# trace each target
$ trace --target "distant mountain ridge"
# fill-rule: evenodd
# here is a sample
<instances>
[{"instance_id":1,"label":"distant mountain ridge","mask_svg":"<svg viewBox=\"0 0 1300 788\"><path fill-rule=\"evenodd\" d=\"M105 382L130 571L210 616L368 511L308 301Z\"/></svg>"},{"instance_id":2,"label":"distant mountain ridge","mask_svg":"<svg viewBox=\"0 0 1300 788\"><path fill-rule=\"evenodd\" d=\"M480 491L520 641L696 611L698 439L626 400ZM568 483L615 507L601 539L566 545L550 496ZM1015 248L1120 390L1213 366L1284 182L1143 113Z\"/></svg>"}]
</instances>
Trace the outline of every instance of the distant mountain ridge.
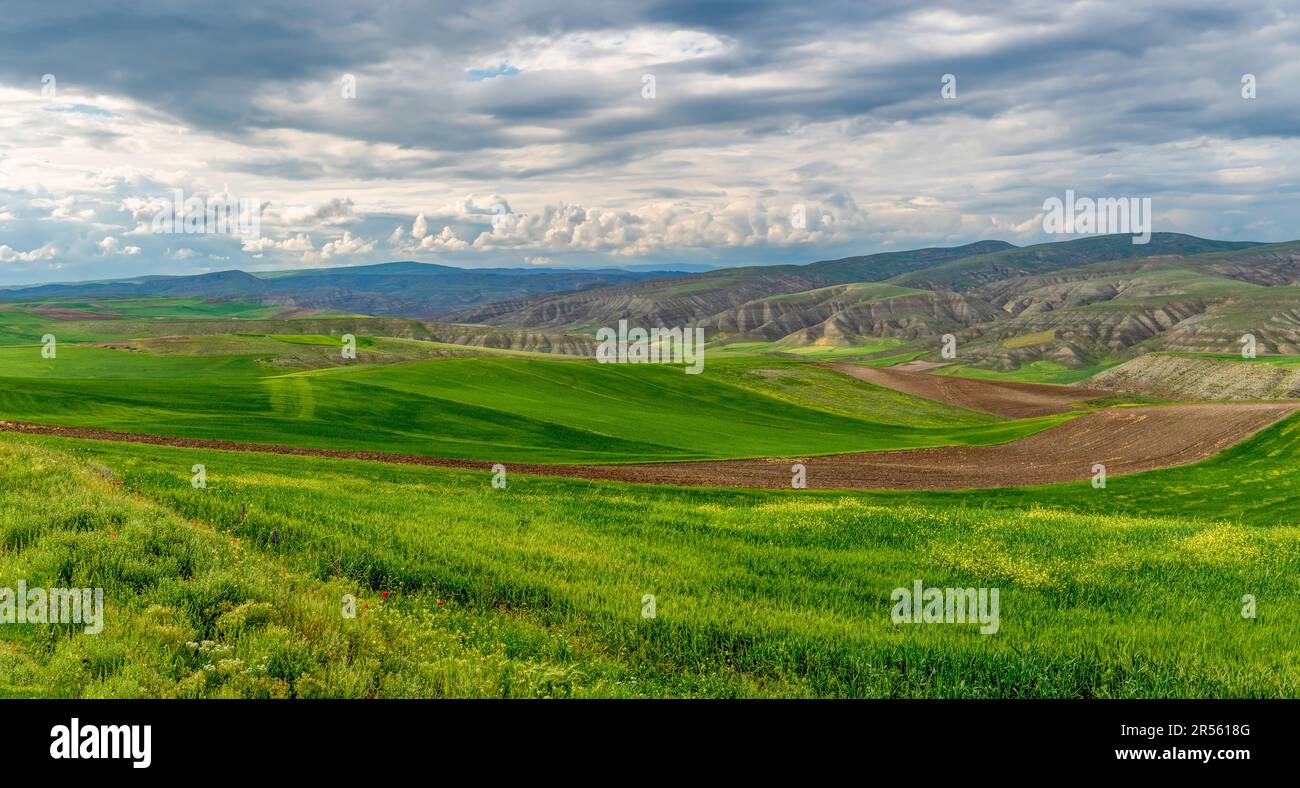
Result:
<instances>
[{"instance_id":1,"label":"distant mountain ridge","mask_svg":"<svg viewBox=\"0 0 1300 788\"><path fill-rule=\"evenodd\" d=\"M493 303L456 312L445 317L458 322L481 322L518 327L581 330L626 319L637 325L692 325L759 298L812 290L838 284L879 281L939 264L1017 247L1003 241L983 241L962 246L874 254L798 265L759 266L730 268L685 277L663 278L647 282L598 288L578 293L551 295Z\"/></svg>"},{"instance_id":2,"label":"distant mountain ridge","mask_svg":"<svg viewBox=\"0 0 1300 788\"><path fill-rule=\"evenodd\" d=\"M995 240L946 249L925 249L822 261L806 265L739 268L483 304L448 315L450 320L565 333L584 333L622 318L643 326L704 326L712 343L767 341L776 350L815 346L844 347L888 346L892 352L911 352L939 362L939 337L953 333L961 348L960 363L1003 371L1042 359L1075 369L1126 358L1152 349L1229 352L1244 333L1256 335L1262 352L1300 352L1300 242L1273 244L1219 241L1172 233L1154 233L1148 244L1133 244L1129 235L1093 236L1022 247Z\"/></svg>"},{"instance_id":3,"label":"distant mountain ridge","mask_svg":"<svg viewBox=\"0 0 1300 788\"><path fill-rule=\"evenodd\" d=\"M288 270L254 274L236 270L181 276L150 276L82 283L50 284L0 290L0 301L58 298L102 298L178 296L245 301L294 307L328 308L382 316L400 316L430 319L487 301L526 298L537 294L631 283L681 273L673 271L629 271L617 269L560 269L526 268L468 269L406 261L354 267Z\"/></svg>"},{"instance_id":4,"label":"distant mountain ridge","mask_svg":"<svg viewBox=\"0 0 1300 788\"><path fill-rule=\"evenodd\" d=\"M1300 243L1223 242L1174 233L1153 233L1148 244L1133 244L1131 235L1093 236L1017 248L1003 241L863 255L805 264L724 268L700 273L623 270L469 269L402 261L354 268L313 269L252 274L236 270L186 277L153 277L0 291L0 300L187 296L491 326L512 340L542 347L553 340L518 340L518 337L563 337L564 347L575 350L601 326L704 327L712 346L741 342L768 342L774 352L811 346L909 354L912 357L943 361L937 352L943 334L954 334L960 347L959 363L1004 372L1032 362L1047 361L1072 369L1115 363L1151 350L1230 353L1244 333L1257 337L1260 353L1300 353Z\"/></svg>"}]
</instances>

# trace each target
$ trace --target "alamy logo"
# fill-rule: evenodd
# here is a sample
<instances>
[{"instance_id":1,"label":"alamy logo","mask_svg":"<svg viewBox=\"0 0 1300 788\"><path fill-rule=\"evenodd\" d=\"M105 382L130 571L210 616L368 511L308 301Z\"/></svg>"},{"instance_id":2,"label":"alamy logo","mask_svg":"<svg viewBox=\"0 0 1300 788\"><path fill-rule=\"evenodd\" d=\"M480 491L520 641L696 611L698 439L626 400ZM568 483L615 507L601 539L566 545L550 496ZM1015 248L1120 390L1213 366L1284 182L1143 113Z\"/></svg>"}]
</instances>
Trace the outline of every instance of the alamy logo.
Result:
<instances>
[{"instance_id":1,"label":"alamy logo","mask_svg":"<svg viewBox=\"0 0 1300 788\"><path fill-rule=\"evenodd\" d=\"M25 580L20 580L16 589L5 587L0 589L0 624L83 624L85 634L99 634L103 627L103 588L56 588L28 587Z\"/></svg>"},{"instance_id":2,"label":"alamy logo","mask_svg":"<svg viewBox=\"0 0 1300 788\"><path fill-rule=\"evenodd\" d=\"M57 725L51 728L50 735L53 739L49 751L51 759L128 759L133 761L132 768L148 768L151 764L151 725L80 725L79 718L73 717L68 725Z\"/></svg>"},{"instance_id":3,"label":"alamy logo","mask_svg":"<svg viewBox=\"0 0 1300 788\"><path fill-rule=\"evenodd\" d=\"M1149 243L1151 235L1151 198L1076 198L1074 190L1067 190L1064 202L1055 196L1044 200L1043 230L1047 234L1133 234L1132 243L1138 245Z\"/></svg>"},{"instance_id":4,"label":"alamy logo","mask_svg":"<svg viewBox=\"0 0 1300 788\"><path fill-rule=\"evenodd\" d=\"M172 199L157 199L154 206L158 209L152 219L150 231L157 234L226 234L237 235L246 240L256 240L260 238L260 203L249 198L234 198L224 194L202 199L196 196L185 198L183 189L174 189Z\"/></svg>"},{"instance_id":5,"label":"alamy logo","mask_svg":"<svg viewBox=\"0 0 1300 788\"><path fill-rule=\"evenodd\" d=\"M981 623L980 633L987 635L995 634L999 629L999 588L924 588L922 580L916 578L911 589L902 587L894 589L891 594L891 601L894 605L891 611L891 619L895 624L938 623L958 624Z\"/></svg>"},{"instance_id":6,"label":"alamy logo","mask_svg":"<svg viewBox=\"0 0 1300 788\"><path fill-rule=\"evenodd\" d=\"M596 332L596 338L599 342L596 352L597 363L685 363L689 365L685 370L686 374L699 374L704 368L704 328L676 328L628 329L628 320L619 320L618 329L603 327Z\"/></svg>"}]
</instances>

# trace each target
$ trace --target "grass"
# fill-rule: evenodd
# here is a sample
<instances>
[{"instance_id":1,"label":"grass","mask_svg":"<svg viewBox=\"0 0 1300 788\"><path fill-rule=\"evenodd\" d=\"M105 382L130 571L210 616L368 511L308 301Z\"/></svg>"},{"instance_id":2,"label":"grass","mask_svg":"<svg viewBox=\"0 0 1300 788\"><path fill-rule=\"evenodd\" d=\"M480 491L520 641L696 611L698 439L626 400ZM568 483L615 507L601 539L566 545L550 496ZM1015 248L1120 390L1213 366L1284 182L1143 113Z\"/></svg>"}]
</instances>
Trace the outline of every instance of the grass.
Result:
<instances>
[{"instance_id":1,"label":"grass","mask_svg":"<svg viewBox=\"0 0 1300 788\"><path fill-rule=\"evenodd\" d=\"M1179 352L1163 352L1159 354L1162 355L1191 358L1199 358L1256 363L1283 368L1293 368L1300 367L1300 356L1294 355L1258 355L1253 358L1243 358L1240 354Z\"/></svg>"},{"instance_id":2,"label":"grass","mask_svg":"<svg viewBox=\"0 0 1300 788\"><path fill-rule=\"evenodd\" d=\"M96 347L61 347L55 360L42 359L37 347L0 349L0 413L12 420L259 443L383 451L495 461L599 462L820 454L879 449L1005 442L1059 422L1059 417L1003 422L856 382L839 381L834 389L820 386L833 376L809 369L779 382L752 372L793 370L776 360L740 357L708 362L704 375L684 375L681 368L661 365L610 365L501 356L466 358L393 365L354 365L293 372L250 355L192 355L184 353L140 353ZM287 341L259 339L293 352L310 351L329 338L294 336Z\"/></svg>"},{"instance_id":3,"label":"grass","mask_svg":"<svg viewBox=\"0 0 1300 788\"><path fill-rule=\"evenodd\" d=\"M806 357L823 360L880 353L905 343L901 340L890 338L884 338L870 342L844 346L824 345L786 346L783 351Z\"/></svg>"},{"instance_id":4,"label":"grass","mask_svg":"<svg viewBox=\"0 0 1300 788\"><path fill-rule=\"evenodd\" d=\"M742 341L707 347L709 354L787 354L819 360L825 360L866 355L882 352L904 344L902 340L891 338L881 338L870 342L848 345L795 345L764 341Z\"/></svg>"},{"instance_id":5,"label":"grass","mask_svg":"<svg viewBox=\"0 0 1300 788\"><path fill-rule=\"evenodd\" d=\"M1151 511L1188 521L1210 522L1218 521L1249 529L1300 526L1300 417L1293 416L1200 463L1110 479L1105 490L1094 490L1089 483L1050 485L960 494L928 493L926 497L940 504L1021 509L1034 506L1062 508L1078 512L1137 516Z\"/></svg>"},{"instance_id":6,"label":"grass","mask_svg":"<svg viewBox=\"0 0 1300 788\"><path fill-rule=\"evenodd\" d=\"M106 595L105 629L99 636L65 625L0 625L0 697L1294 697L1300 694L1295 622L1300 610L1300 417L1293 417L1200 464L1109 479L1105 490L1084 483L955 492L826 492L671 488L509 475L505 489L494 489L486 472L0 434L0 586L101 587ZM0 418L187 436L456 456L506 462L619 461L803 454L1011 440L1066 418L1006 421L871 386L789 355L763 356L753 346L709 355L703 376L666 366L610 365L443 345L422 334L389 337L358 333L358 364L333 358L351 318L270 319L249 306L161 302L116 305L118 320L58 320L59 356L43 360L37 343L51 317L0 304L0 378ZM894 625L890 592L918 580L937 587L998 587L1001 630L985 637L972 625ZM1063 383L1095 373L1038 361L1008 375L952 366L943 373ZM75 346L76 339L124 338L121 349ZM873 359L880 366L915 359L921 350ZM364 324L415 333L414 320ZM207 487L190 485L195 463L206 465ZM1259 601L1256 619L1240 615L1247 593ZM355 618L342 615L345 594L357 597ZM641 616L646 594L656 597L656 617ZM98 305L60 302L66 316ZM202 336L168 337L186 325Z\"/></svg>"},{"instance_id":7,"label":"grass","mask_svg":"<svg viewBox=\"0 0 1300 788\"><path fill-rule=\"evenodd\" d=\"M798 292L781 294L758 299L755 303L813 303L829 297L839 301L852 301L856 303L869 303L903 296L927 294L927 290L875 282L859 282L861 283L840 284Z\"/></svg>"},{"instance_id":8,"label":"grass","mask_svg":"<svg viewBox=\"0 0 1300 788\"><path fill-rule=\"evenodd\" d=\"M84 635L79 626L0 625L0 697L208 698L213 697L533 697L681 695L750 692L742 680L722 675L712 683L699 683L687 676L666 675L662 681L629 675L627 667L585 646L580 636L522 615L472 607L428 593L384 594L340 577L320 579L292 568L281 557L214 525L185 519L161 505L111 485L106 467L83 465L65 453L0 441L0 587L14 588L20 579L41 587L103 588L105 601L104 628L100 635ZM344 618L345 594L355 597L354 618ZM280 544L292 545L291 529Z\"/></svg>"},{"instance_id":9,"label":"grass","mask_svg":"<svg viewBox=\"0 0 1300 788\"><path fill-rule=\"evenodd\" d=\"M959 494L693 490L510 476L506 489L492 489L487 473L41 438L0 436L5 505L1 580L105 586L110 603L105 633L97 640L57 628L23 628L7 660L11 694L160 695L172 694L818 696L873 697L1150 697L1295 696L1300 690L1293 622L1300 611L1292 580L1299 573L1300 423L1293 419L1216 459L1191 467L1111 479L1105 491L1082 485ZM982 637L973 626L893 625L889 593L919 578L931 585L1000 588L1000 633ZM340 618L336 600L348 588L372 604L356 621ZM198 461L208 466L208 488L192 488L189 468ZM1258 598L1258 618L1239 615L1244 594ZM642 595L656 595L657 616L641 618ZM184 645L208 640L213 659Z\"/></svg>"},{"instance_id":10,"label":"grass","mask_svg":"<svg viewBox=\"0 0 1300 788\"><path fill-rule=\"evenodd\" d=\"M1024 348L1047 343L1053 341L1056 337L1056 329L1049 329L1047 330L1018 336L1005 339L1002 343L1002 347L1010 349Z\"/></svg>"},{"instance_id":11,"label":"grass","mask_svg":"<svg viewBox=\"0 0 1300 788\"><path fill-rule=\"evenodd\" d=\"M879 423L933 427L953 427L1006 423L994 416L904 394L867 383L838 372L792 359L772 358L761 362L724 360L710 363L709 374L715 378L802 406Z\"/></svg>"},{"instance_id":12,"label":"grass","mask_svg":"<svg viewBox=\"0 0 1300 788\"><path fill-rule=\"evenodd\" d=\"M1097 364L1079 368L1069 367L1049 360L1038 360L1023 364L1015 370L1004 372L961 365L948 366L932 370L933 374L951 375L988 380L996 380L1064 385L1080 382L1100 372L1124 362L1117 360L1107 360Z\"/></svg>"},{"instance_id":13,"label":"grass","mask_svg":"<svg viewBox=\"0 0 1300 788\"><path fill-rule=\"evenodd\" d=\"M118 341L165 337L197 337L237 333L264 335L343 334L424 339L437 339L429 325L417 320L401 318L360 316L329 309L287 309L283 306L250 304L241 302L210 302L196 298L115 298L92 302L70 299L33 302L0 302L0 347L37 345L45 334L54 334L60 343Z\"/></svg>"},{"instance_id":14,"label":"grass","mask_svg":"<svg viewBox=\"0 0 1300 788\"><path fill-rule=\"evenodd\" d=\"M45 333L54 333L61 342L79 342L133 338L158 335L163 323L192 322L224 323L237 320L266 321L285 311L284 306L262 305L234 301L210 302L197 298L158 298L110 299L90 302L76 299L56 299L32 302L0 303L0 346L37 344ZM320 317L339 316L345 314L334 310L309 310L307 314Z\"/></svg>"}]
</instances>

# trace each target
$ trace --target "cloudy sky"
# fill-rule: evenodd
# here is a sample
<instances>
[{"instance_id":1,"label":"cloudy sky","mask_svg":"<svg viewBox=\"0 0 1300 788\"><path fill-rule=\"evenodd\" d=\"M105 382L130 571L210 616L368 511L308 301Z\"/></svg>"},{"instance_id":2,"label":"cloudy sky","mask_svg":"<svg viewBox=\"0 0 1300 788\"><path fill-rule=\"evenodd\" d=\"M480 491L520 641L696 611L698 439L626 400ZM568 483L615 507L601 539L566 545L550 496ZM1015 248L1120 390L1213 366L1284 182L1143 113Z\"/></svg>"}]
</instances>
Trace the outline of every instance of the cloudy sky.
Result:
<instances>
[{"instance_id":1,"label":"cloudy sky","mask_svg":"<svg viewBox=\"0 0 1300 788\"><path fill-rule=\"evenodd\" d=\"M1228 239L1289 240L1300 236L1300 3L1146 2L725 2L329 2L194 3L175 0L72 4L8 0L0 33L0 284L165 273L344 265L411 259L464 266L799 263L833 256L997 238L1020 244L1045 241L1040 216L1044 199L1073 188L1079 195L1151 197L1157 229ZM155 233L152 218L176 191L200 199L246 199L261 210L257 234ZM1243 76L1252 74L1255 98L1243 97Z\"/></svg>"}]
</instances>

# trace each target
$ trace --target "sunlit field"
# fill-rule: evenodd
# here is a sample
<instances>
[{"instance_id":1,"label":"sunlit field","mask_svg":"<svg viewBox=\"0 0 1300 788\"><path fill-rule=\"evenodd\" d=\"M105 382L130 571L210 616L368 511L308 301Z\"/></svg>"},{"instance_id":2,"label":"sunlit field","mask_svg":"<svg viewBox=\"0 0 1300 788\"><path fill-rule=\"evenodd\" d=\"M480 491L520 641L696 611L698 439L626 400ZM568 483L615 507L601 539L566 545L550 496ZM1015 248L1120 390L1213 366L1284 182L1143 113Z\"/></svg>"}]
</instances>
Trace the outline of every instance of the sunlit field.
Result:
<instances>
[{"instance_id":1,"label":"sunlit field","mask_svg":"<svg viewBox=\"0 0 1300 788\"><path fill-rule=\"evenodd\" d=\"M773 456L1005 442L1061 421L1061 416L1012 422L879 388L794 360L742 357L710 360L708 376L686 376L680 367L649 365L602 365L582 360L522 358L493 353L404 364L366 363L372 347L385 345L383 338L358 338L359 364L295 370L263 361L303 347L338 349L338 339L300 336L246 337L203 336L198 352L152 352L72 345L61 347L54 359L42 359L39 346L0 348L0 413L12 420L189 437L464 458L562 463Z\"/></svg>"},{"instance_id":2,"label":"sunlit field","mask_svg":"<svg viewBox=\"0 0 1300 788\"><path fill-rule=\"evenodd\" d=\"M68 629L25 630L1 658L15 694L165 696L175 695L520 696L1178 697L1294 695L1300 687L1293 621L1300 610L1292 581L1299 571L1300 422L1292 418L1218 458L1190 467L1115 478L1104 491L1082 484L977 493L840 493L689 490L510 476L506 488L494 490L486 473L44 438L3 438L4 555L0 579L104 587L115 626L96 638L74 637ZM974 626L898 626L890 621L890 591L918 579L932 585L1001 587L1000 631L987 637ZM339 616L346 592L359 600L356 619ZM207 467L207 489L190 486L195 462ZM1256 619L1240 615L1246 594L1259 600ZM646 594L655 596L655 618L642 617Z\"/></svg>"},{"instance_id":3,"label":"sunlit field","mask_svg":"<svg viewBox=\"0 0 1300 788\"><path fill-rule=\"evenodd\" d=\"M94 638L72 625L18 628L0 648L0 693L23 697L1195 697L1295 695L1300 689L1294 622L1300 606L1290 580L1300 572L1300 421L1293 417L1200 464L1113 478L1104 490L1085 483L947 493L676 488L536 477L510 471L510 464L741 458L1003 443L1046 429L1093 407L1031 419L1005 419L875 386L818 364L836 353L790 354L755 344L708 356L707 375L689 376L673 365L600 365L593 360L362 334L352 361L317 317L283 320L277 331L177 333L175 327L241 315L265 325L259 309L166 301L122 304L122 314L159 326L152 339L64 341L49 359L36 341L0 347L0 413L7 420L171 436L472 459L503 463L505 475L351 460L152 446L0 432L0 583L104 588L108 626ZM918 581L937 587L1000 589L997 633L983 635L977 622L944 627L894 622L891 594ZM1028 380L1063 377L1044 363L1011 377ZM916 357L904 353L865 361L882 366Z\"/></svg>"}]
</instances>

